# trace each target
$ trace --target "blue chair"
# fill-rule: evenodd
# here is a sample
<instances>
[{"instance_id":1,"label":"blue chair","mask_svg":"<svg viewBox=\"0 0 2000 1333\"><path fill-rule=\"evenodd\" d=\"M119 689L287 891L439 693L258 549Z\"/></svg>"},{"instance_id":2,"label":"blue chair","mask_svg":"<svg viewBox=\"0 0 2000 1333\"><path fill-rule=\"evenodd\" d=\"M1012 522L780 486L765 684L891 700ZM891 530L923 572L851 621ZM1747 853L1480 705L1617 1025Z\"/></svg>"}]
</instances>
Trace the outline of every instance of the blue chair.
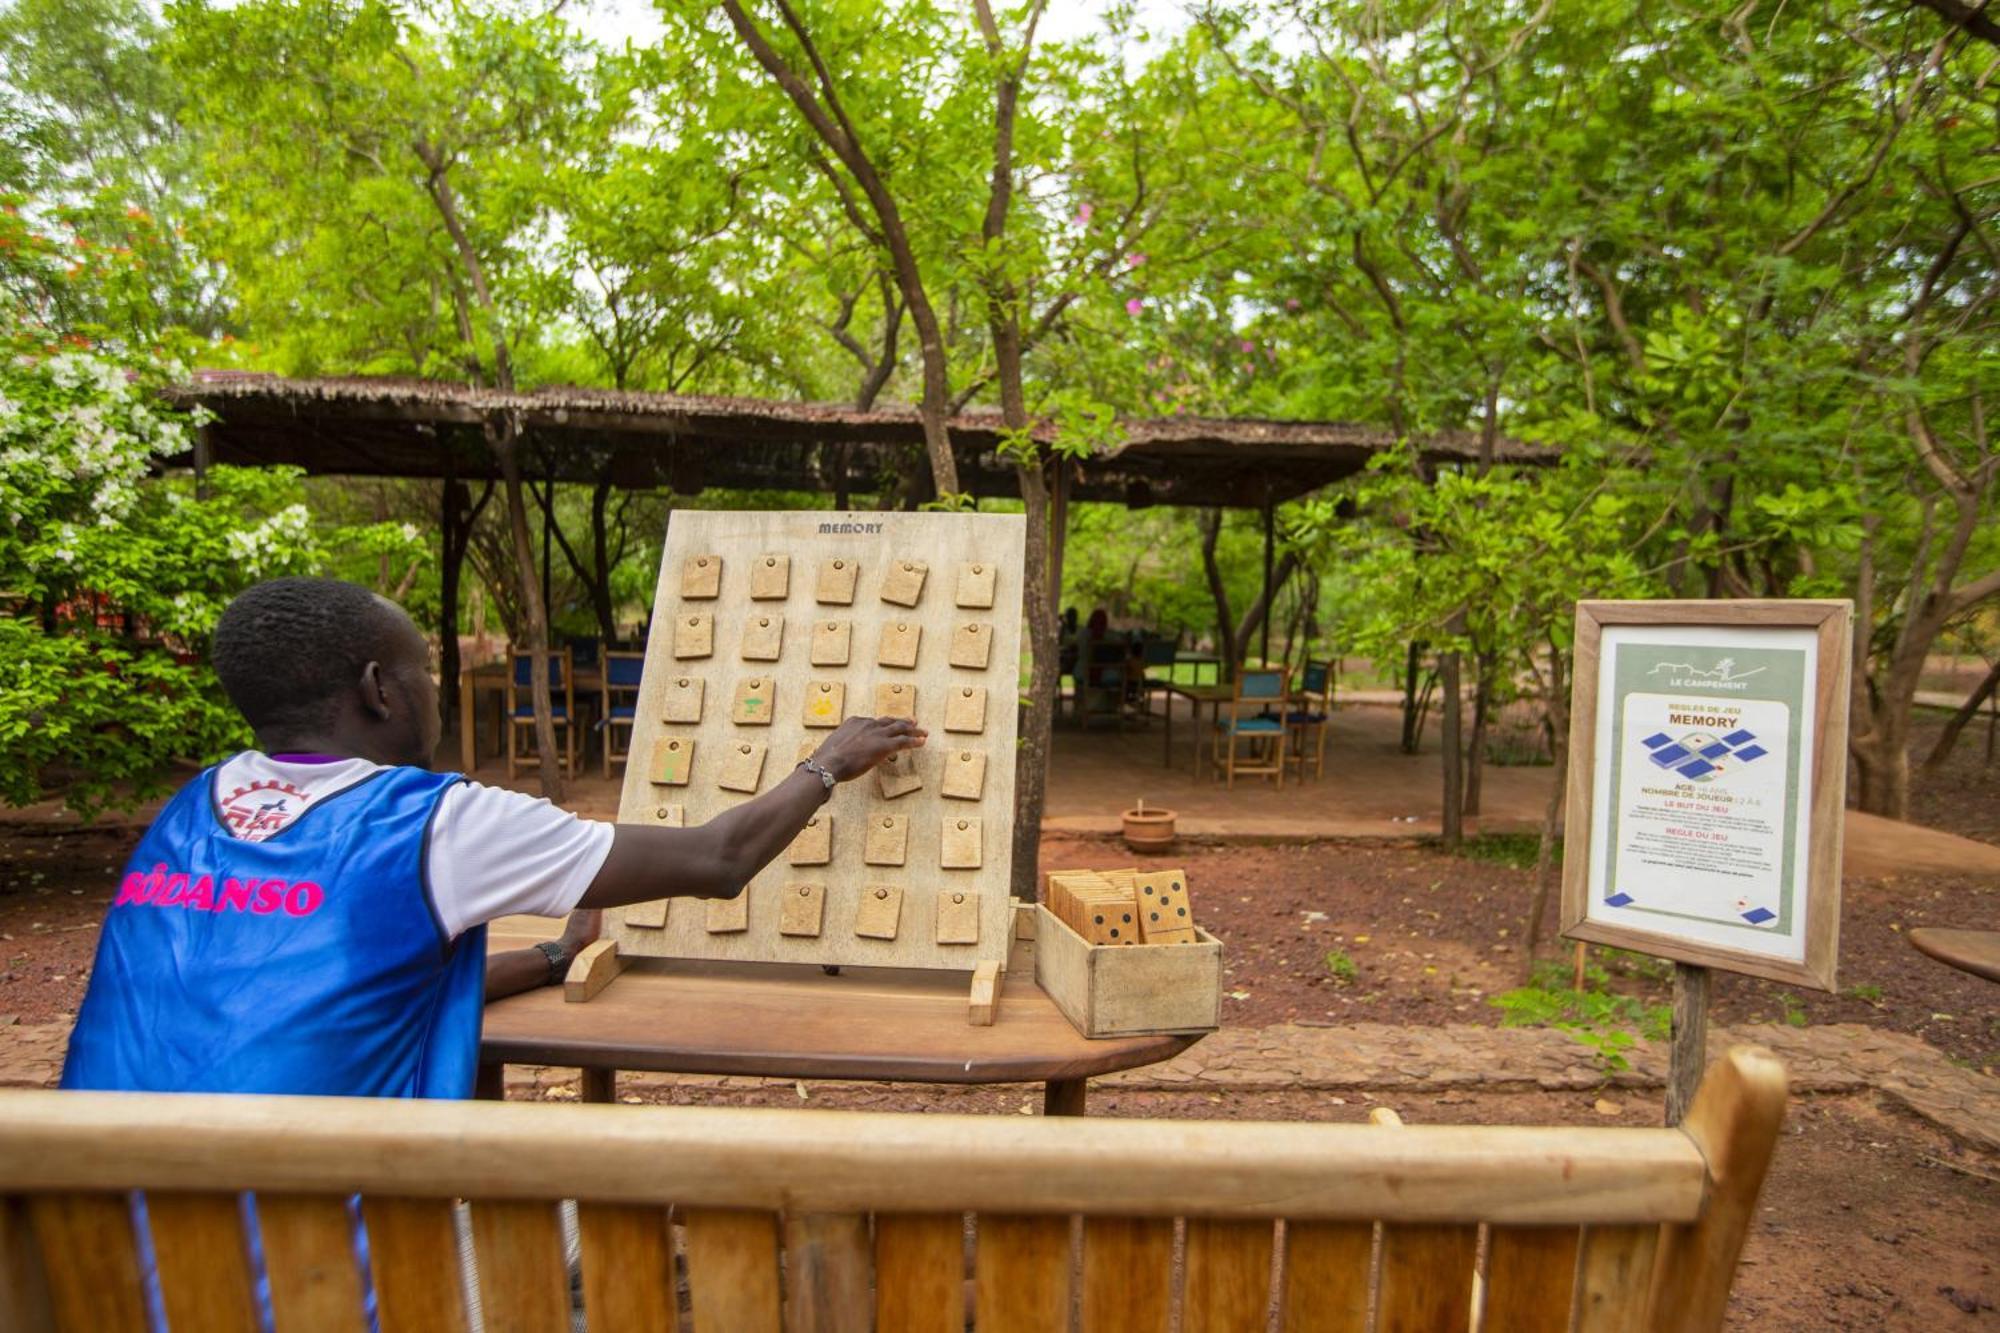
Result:
<instances>
[{"instance_id":1,"label":"blue chair","mask_svg":"<svg viewBox=\"0 0 2000 1333\"><path fill-rule=\"evenodd\" d=\"M1108 637L1089 644L1078 692L1080 723L1087 728L1093 718L1108 717L1121 727L1129 714L1128 702L1133 681L1135 656L1131 644L1122 638Z\"/></svg>"},{"instance_id":2,"label":"blue chair","mask_svg":"<svg viewBox=\"0 0 2000 1333\"><path fill-rule=\"evenodd\" d=\"M604 737L603 746L603 773L608 780L613 762L626 762L629 758L629 744L636 717L645 655L641 652L607 651L604 656L604 670L602 696ZM624 728L626 743L621 749L618 742L619 729Z\"/></svg>"},{"instance_id":3,"label":"blue chair","mask_svg":"<svg viewBox=\"0 0 2000 1333\"><path fill-rule=\"evenodd\" d=\"M1270 711L1272 706L1283 707L1287 698L1288 669L1238 669L1233 698L1219 707L1214 726L1214 765L1224 773L1227 787L1232 788L1235 775L1271 776L1281 788L1284 774L1287 729L1281 716ZM1239 742L1248 739L1250 752L1245 755Z\"/></svg>"},{"instance_id":4,"label":"blue chair","mask_svg":"<svg viewBox=\"0 0 2000 1333\"><path fill-rule=\"evenodd\" d=\"M514 649L507 691L506 708L509 721L508 774L510 780L516 776L519 767L536 758L535 741L535 721L532 694L532 652ZM565 649L547 653L553 723L559 737L565 776L574 776L577 765L577 742L572 664L569 651ZM530 740L529 748L523 751L518 744L524 731Z\"/></svg>"},{"instance_id":5,"label":"blue chair","mask_svg":"<svg viewBox=\"0 0 2000 1333\"><path fill-rule=\"evenodd\" d=\"M1288 745L1291 760L1297 767L1302 782L1309 761L1315 780L1322 775L1324 751L1333 699L1334 681L1334 664L1330 661L1307 660L1301 676L1299 690L1290 699L1285 719L1289 734Z\"/></svg>"}]
</instances>

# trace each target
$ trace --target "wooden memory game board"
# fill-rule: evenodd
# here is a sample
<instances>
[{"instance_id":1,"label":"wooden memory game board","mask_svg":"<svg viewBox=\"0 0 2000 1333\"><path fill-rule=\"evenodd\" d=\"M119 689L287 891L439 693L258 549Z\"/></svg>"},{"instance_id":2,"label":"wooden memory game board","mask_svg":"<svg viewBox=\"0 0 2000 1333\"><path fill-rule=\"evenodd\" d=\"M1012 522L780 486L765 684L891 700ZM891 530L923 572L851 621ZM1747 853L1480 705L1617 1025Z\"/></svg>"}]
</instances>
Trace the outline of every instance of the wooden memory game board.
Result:
<instances>
[{"instance_id":1,"label":"wooden memory game board","mask_svg":"<svg viewBox=\"0 0 2000 1333\"><path fill-rule=\"evenodd\" d=\"M1014 515L919 513L680 511L670 521L619 814L621 822L695 826L779 783L847 716L910 715L930 732L927 746L868 776L843 784L799 837L734 900L663 900L614 911L610 933L621 955L972 970L984 960L1005 963L1011 934L1011 826L1014 808L1024 520Z\"/></svg>"}]
</instances>

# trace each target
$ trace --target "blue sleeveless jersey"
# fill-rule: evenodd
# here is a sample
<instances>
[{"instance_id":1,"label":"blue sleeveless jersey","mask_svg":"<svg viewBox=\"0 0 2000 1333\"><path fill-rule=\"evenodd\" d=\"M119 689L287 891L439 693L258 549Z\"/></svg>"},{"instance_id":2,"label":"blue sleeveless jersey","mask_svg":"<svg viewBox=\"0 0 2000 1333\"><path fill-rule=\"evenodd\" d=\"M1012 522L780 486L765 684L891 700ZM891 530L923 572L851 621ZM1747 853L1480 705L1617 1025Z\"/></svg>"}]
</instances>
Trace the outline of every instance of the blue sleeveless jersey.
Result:
<instances>
[{"instance_id":1,"label":"blue sleeveless jersey","mask_svg":"<svg viewBox=\"0 0 2000 1333\"><path fill-rule=\"evenodd\" d=\"M448 939L431 901L426 871L429 829L441 796L460 776L394 766L312 804L289 825L261 843L235 838L218 817L212 768L179 792L150 827L130 861L102 931L93 973L71 1040L60 1086L76 1089L432 1097L470 1097L475 1077L483 1001L485 926Z\"/></svg>"}]
</instances>

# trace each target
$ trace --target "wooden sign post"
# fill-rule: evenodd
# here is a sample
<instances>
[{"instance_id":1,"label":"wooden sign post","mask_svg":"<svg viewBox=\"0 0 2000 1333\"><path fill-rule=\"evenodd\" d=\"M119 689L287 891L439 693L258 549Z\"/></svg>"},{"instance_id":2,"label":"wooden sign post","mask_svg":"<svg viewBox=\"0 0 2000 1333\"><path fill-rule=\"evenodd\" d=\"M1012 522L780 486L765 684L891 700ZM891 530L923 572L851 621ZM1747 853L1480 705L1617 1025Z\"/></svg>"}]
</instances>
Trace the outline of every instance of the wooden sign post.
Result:
<instances>
[{"instance_id":1,"label":"wooden sign post","mask_svg":"<svg viewBox=\"0 0 2000 1333\"><path fill-rule=\"evenodd\" d=\"M1743 601L1579 602L1573 681L1562 917L1564 935L1674 960L1675 975L1667 1123L1679 1123L1703 1069L1711 968L1829 990L1835 987L1852 629L1847 601Z\"/></svg>"}]
</instances>

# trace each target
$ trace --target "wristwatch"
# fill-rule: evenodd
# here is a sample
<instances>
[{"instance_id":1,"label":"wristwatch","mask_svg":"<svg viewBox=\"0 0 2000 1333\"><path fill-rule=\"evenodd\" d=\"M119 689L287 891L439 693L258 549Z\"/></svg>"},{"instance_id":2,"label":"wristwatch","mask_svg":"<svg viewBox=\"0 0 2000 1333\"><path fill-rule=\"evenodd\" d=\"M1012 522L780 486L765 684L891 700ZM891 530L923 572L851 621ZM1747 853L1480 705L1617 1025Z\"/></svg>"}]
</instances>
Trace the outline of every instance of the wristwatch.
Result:
<instances>
[{"instance_id":1,"label":"wristwatch","mask_svg":"<svg viewBox=\"0 0 2000 1333\"><path fill-rule=\"evenodd\" d=\"M826 790L830 793L837 785L837 779L828 769L813 758L809 758L801 762L799 766L819 777L823 783Z\"/></svg>"},{"instance_id":2,"label":"wristwatch","mask_svg":"<svg viewBox=\"0 0 2000 1333\"><path fill-rule=\"evenodd\" d=\"M556 985L564 980L571 960L562 942L554 940L543 940L536 943L534 947L543 953L547 959L549 971L543 985Z\"/></svg>"}]
</instances>

